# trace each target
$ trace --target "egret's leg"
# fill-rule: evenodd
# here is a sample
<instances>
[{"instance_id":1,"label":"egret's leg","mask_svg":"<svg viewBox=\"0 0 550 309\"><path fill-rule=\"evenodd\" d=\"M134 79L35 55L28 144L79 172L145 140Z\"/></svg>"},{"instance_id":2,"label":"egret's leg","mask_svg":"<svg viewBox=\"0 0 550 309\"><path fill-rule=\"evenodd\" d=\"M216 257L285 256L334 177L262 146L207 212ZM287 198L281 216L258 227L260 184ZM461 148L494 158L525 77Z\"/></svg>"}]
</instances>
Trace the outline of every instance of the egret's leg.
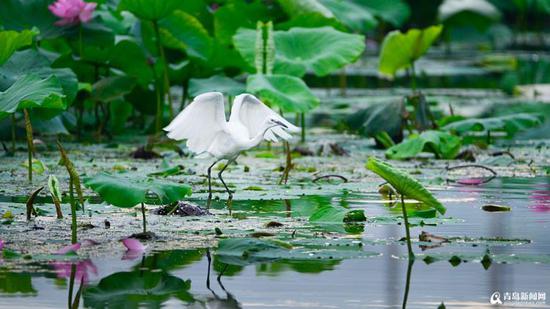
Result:
<instances>
[{"instance_id":1,"label":"egret's leg","mask_svg":"<svg viewBox=\"0 0 550 309\"><path fill-rule=\"evenodd\" d=\"M232 193L225 182L222 177L222 174L229 165L234 162L236 158L232 159L230 159L226 164L220 171L218 174L218 176L225 188L229 196L228 197L227 203L230 213L231 211L231 204L233 196Z\"/></svg>"},{"instance_id":2,"label":"egret's leg","mask_svg":"<svg viewBox=\"0 0 550 309\"><path fill-rule=\"evenodd\" d=\"M218 161L215 161L208 169L208 190L209 192L207 202L207 210L209 210L211 204L212 196L211 178L211 170L213 167Z\"/></svg>"}]
</instances>

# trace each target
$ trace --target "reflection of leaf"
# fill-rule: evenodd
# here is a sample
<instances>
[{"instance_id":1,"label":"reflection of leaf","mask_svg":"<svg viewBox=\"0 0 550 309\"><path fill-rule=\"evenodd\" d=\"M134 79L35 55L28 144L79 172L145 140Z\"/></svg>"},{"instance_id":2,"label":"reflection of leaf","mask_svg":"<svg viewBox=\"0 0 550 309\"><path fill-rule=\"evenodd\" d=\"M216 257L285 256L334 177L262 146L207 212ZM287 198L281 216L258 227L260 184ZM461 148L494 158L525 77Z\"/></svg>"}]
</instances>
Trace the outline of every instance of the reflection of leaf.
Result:
<instances>
[{"instance_id":1,"label":"reflection of leaf","mask_svg":"<svg viewBox=\"0 0 550 309\"><path fill-rule=\"evenodd\" d=\"M100 173L93 177L89 177L84 180L84 184L98 193L104 200L113 205L119 207L133 207L138 204L146 202L146 193L152 192L165 204L180 200L191 194L191 188L184 185L162 182L156 180L146 179L138 179L125 177L118 175L112 175L105 173Z\"/></svg>"},{"instance_id":2,"label":"reflection of leaf","mask_svg":"<svg viewBox=\"0 0 550 309\"><path fill-rule=\"evenodd\" d=\"M319 101L303 81L296 77L285 75L268 75L257 74L248 76L247 83L247 91L258 95L261 100L269 105L278 107L285 112L305 112L311 110L319 104Z\"/></svg>"},{"instance_id":3,"label":"reflection of leaf","mask_svg":"<svg viewBox=\"0 0 550 309\"><path fill-rule=\"evenodd\" d=\"M383 41L380 53L379 68L379 72L387 77L392 78L398 70L410 67L414 62L427 52L429 48L439 36L443 28L441 25L429 27L425 29L411 29L404 33L398 30L393 31L387 34Z\"/></svg>"},{"instance_id":4,"label":"reflection of leaf","mask_svg":"<svg viewBox=\"0 0 550 309\"><path fill-rule=\"evenodd\" d=\"M288 31L274 31L274 40L276 49L274 73L287 74L302 77L309 69L319 76L323 76L331 73L350 63L356 61L362 53L365 47L363 36L338 31L331 27L323 27L321 28L293 28ZM249 64L254 67L255 44L256 38L256 30L242 28L238 30L234 38L235 47Z\"/></svg>"},{"instance_id":5,"label":"reflection of leaf","mask_svg":"<svg viewBox=\"0 0 550 309\"><path fill-rule=\"evenodd\" d=\"M174 250L166 251L154 253L153 255L146 257L142 264L136 266L139 270L139 268L146 267L152 269L160 269L164 271L168 271L185 268L185 267L201 260L204 255L204 251L200 249L194 250L181 250L178 249Z\"/></svg>"},{"instance_id":6,"label":"reflection of leaf","mask_svg":"<svg viewBox=\"0 0 550 309\"><path fill-rule=\"evenodd\" d=\"M100 308L138 308L147 303L148 307L160 308L162 304L174 295L181 299L193 300L188 291L191 285L191 281L185 281L169 274L163 271L159 272L155 272L148 270L138 270L131 272L118 272L101 279L97 285L86 288L83 295L85 307Z\"/></svg>"},{"instance_id":7,"label":"reflection of leaf","mask_svg":"<svg viewBox=\"0 0 550 309\"><path fill-rule=\"evenodd\" d=\"M366 218L363 210L352 210L339 206L337 207L329 205L324 205L319 207L316 212L312 214L309 218L309 222L338 223L363 222Z\"/></svg>"},{"instance_id":8,"label":"reflection of leaf","mask_svg":"<svg viewBox=\"0 0 550 309\"><path fill-rule=\"evenodd\" d=\"M245 87L242 83L238 82L231 78L225 76L219 75L215 75L208 78L203 79L195 78L190 79L189 84L189 95L193 97L206 92L215 91L220 92L226 95L232 96L236 96L241 93L245 92Z\"/></svg>"},{"instance_id":9,"label":"reflection of leaf","mask_svg":"<svg viewBox=\"0 0 550 309\"><path fill-rule=\"evenodd\" d=\"M35 295L37 292L32 285L32 278L29 273L11 272L7 269L0 269L0 293L13 294L19 293L28 295L29 294Z\"/></svg>"},{"instance_id":10,"label":"reflection of leaf","mask_svg":"<svg viewBox=\"0 0 550 309\"><path fill-rule=\"evenodd\" d=\"M460 150L461 144L461 138L444 132L436 131L426 131L418 135L410 136L409 138L399 144L393 146L386 151L386 156L391 159L404 159L413 158L423 151L431 152L435 154L436 158L447 159L452 159L456 157Z\"/></svg>"},{"instance_id":11,"label":"reflection of leaf","mask_svg":"<svg viewBox=\"0 0 550 309\"><path fill-rule=\"evenodd\" d=\"M441 214L445 214L446 209L425 187L410 175L402 171L395 168L390 165L371 156L368 160L366 167L370 170L377 174L387 181L401 194L410 198L423 202L428 206L433 207Z\"/></svg>"}]
</instances>

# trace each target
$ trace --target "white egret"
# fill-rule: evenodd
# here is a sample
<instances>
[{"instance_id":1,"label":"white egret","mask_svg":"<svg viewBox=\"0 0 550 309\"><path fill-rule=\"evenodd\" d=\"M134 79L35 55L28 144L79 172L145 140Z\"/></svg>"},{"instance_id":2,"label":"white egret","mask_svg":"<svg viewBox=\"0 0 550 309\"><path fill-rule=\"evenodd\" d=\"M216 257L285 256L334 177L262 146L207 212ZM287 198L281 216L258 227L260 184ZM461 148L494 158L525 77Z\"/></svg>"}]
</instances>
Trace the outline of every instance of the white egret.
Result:
<instances>
[{"instance_id":1,"label":"white egret","mask_svg":"<svg viewBox=\"0 0 550 309\"><path fill-rule=\"evenodd\" d=\"M251 94L241 94L234 99L229 122L225 119L224 96L218 92L208 92L197 96L165 129L168 137L175 140L182 140L187 139L187 148L199 157L211 157L216 160L208 167L208 187L209 193L206 207L210 207L212 197L211 178L211 170L214 165L223 159L228 161L218 174L218 176L229 196L227 202L229 206L233 196L222 177L223 173L227 166L234 162L241 152L253 148L264 140L276 142L278 137L287 140L292 137L288 132L299 132L299 128L289 122L272 110Z\"/></svg>"}]
</instances>

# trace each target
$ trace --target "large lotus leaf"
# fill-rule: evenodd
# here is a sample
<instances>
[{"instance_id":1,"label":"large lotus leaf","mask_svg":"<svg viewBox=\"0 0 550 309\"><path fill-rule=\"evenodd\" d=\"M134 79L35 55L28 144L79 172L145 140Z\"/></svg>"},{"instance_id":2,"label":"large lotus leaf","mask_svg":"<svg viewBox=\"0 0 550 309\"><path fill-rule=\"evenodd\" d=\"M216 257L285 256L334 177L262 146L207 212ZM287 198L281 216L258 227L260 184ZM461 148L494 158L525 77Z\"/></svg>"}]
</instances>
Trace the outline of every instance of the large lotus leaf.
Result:
<instances>
[{"instance_id":1,"label":"large lotus leaf","mask_svg":"<svg viewBox=\"0 0 550 309\"><path fill-rule=\"evenodd\" d=\"M118 272L101 279L98 284L94 286L86 287L83 294L84 306L88 308L138 308L147 304L147 307L156 308L162 307L162 303L168 300L174 295L181 299L192 299L188 292L191 285L191 281L186 281L162 271L158 272L152 271L137 270L130 272Z\"/></svg>"},{"instance_id":2,"label":"large lotus leaf","mask_svg":"<svg viewBox=\"0 0 550 309\"><path fill-rule=\"evenodd\" d=\"M309 218L309 222L324 223L343 223L362 222L367 220L364 214L364 210L360 209L352 210L339 206L323 205L316 210Z\"/></svg>"},{"instance_id":3,"label":"large lotus leaf","mask_svg":"<svg viewBox=\"0 0 550 309\"><path fill-rule=\"evenodd\" d=\"M380 53L379 66L379 72L389 78L393 78L396 72L401 69L408 68L415 61L425 54L429 48L439 36L443 28L440 24L423 29L411 29L405 33L398 30L393 31L387 34L383 41Z\"/></svg>"},{"instance_id":4,"label":"large lotus leaf","mask_svg":"<svg viewBox=\"0 0 550 309\"><path fill-rule=\"evenodd\" d=\"M129 76L136 78L141 85L147 85L154 80L154 76L153 66L149 64L144 49L139 46L138 44L133 41L127 40L118 42L111 52L109 63L113 67L121 70ZM161 73L160 69L157 74Z\"/></svg>"},{"instance_id":5,"label":"large lotus leaf","mask_svg":"<svg viewBox=\"0 0 550 309\"><path fill-rule=\"evenodd\" d=\"M14 52L20 48L32 44L32 39L35 34L33 31L25 30L20 32L12 31L0 31L0 42L3 42L0 46L0 65L7 61Z\"/></svg>"},{"instance_id":6,"label":"large lotus leaf","mask_svg":"<svg viewBox=\"0 0 550 309\"><path fill-rule=\"evenodd\" d=\"M49 60L45 56L34 50L30 49L14 53L6 63L0 67L0 92L10 87L13 83L27 75L34 75L39 77L45 79L54 74L63 89L63 93L66 97L67 102L71 103L76 96L78 89L78 81L76 75L69 69L51 69Z\"/></svg>"},{"instance_id":7,"label":"large lotus leaf","mask_svg":"<svg viewBox=\"0 0 550 309\"><path fill-rule=\"evenodd\" d=\"M202 79L192 78L189 82L189 94L192 98L202 93L213 91L217 91L230 96L236 96L241 93L245 92L246 88L244 84L238 82L231 78L224 76L220 75L216 75L208 78Z\"/></svg>"},{"instance_id":8,"label":"large lotus leaf","mask_svg":"<svg viewBox=\"0 0 550 309\"><path fill-rule=\"evenodd\" d=\"M274 31L274 37L276 53L275 60L274 73L287 74L301 77L309 70L313 71L316 75L322 76L329 74L358 59L364 51L365 45L363 36L354 34L350 34L338 31L331 27L324 27L320 28L293 28L288 31ZM245 60L254 67L255 53L256 30L241 28L234 37L234 44Z\"/></svg>"},{"instance_id":9,"label":"large lotus leaf","mask_svg":"<svg viewBox=\"0 0 550 309\"><path fill-rule=\"evenodd\" d=\"M317 0L279 0L279 3L287 15L293 17L306 14L317 14L322 16L326 18L333 18L334 16L331 10L326 7Z\"/></svg>"},{"instance_id":10,"label":"large lotus leaf","mask_svg":"<svg viewBox=\"0 0 550 309\"><path fill-rule=\"evenodd\" d=\"M212 40L207 31L197 19L191 15L181 10L178 10L173 13L159 22L162 44L168 47L181 50L187 53L189 56L207 60L212 53Z\"/></svg>"},{"instance_id":11,"label":"large lotus leaf","mask_svg":"<svg viewBox=\"0 0 550 309\"><path fill-rule=\"evenodd\" d=\"M321 3L327 8L332 11L336 18L352 30L360 32L366 32L375 28L378 24L377 20L368 8L348 0L320 0Z\"/></svg>"},{"instance_id":12,"label":"large lotus leaf","mask_svg":"<svg viewBox=\"0 0 550 309\"><path fill-rule=\"evenodd\" d=\"M130 93L133 89L136 84L135 79L131 77L125 76L110 76L102 79L98 81L93 85L92 90L91 96L93 100L104 102L108 102L122 98L125 95Z\"/></svg>"},{"instance_id":13,"label":"large lotus leaf","mask_svg":"<svg viewBox=\"0 0 550 309\"><path fill-rule=\"evenodd\" d=\"M528 11L532 11L536 12L540 14L550 14L550 1L548 0L512 0L513 4L521 11L523 12Z\"/></svg>"},{"instance_id":14,"label":"large lotus leaf","mask_svg":"<svg viewBox=\"0 0 550 309\"><path fill-rule=\"evenodd\" d=\"M353 113L346 118L346 123L350 129L368 137L373 137L380 133L385 132L392 138L394 142L402 141L403 121L402 117L404 109L404 105L402 100L396 100L392 102L375 103L366 108Z\"/></svg>"},{"instance_id":15,"label":"large lotus leaf","mask_svg":"<svg viewBox=\"0 0 550 309\"><path fill-rule=\"evenodd\" d=\"M0 0L0 25L2 25L5 30L12 30L21 31L35 27L38 28L40 33L37 36L38 40L57 37L65 32L66 27L61 27L54 25L58 18L49 11L48 6L53 2L50 0Z\"/></svg>"},{"instance_id":16,"label":"large lotus leaf","mask_svg":"<svg viewBox=\"0 0 550 309\"><path fill-rule=\"evenodd\" d=\"M248 76L247 83L247 91L258 95L262 101L279 108L284 112L306 112L316 107L319 103L318 99L301 79L293 76L283 75L268 75L256 74Z\"/></svg>"},{"instance_id":17,"label":"large lotus leaf","mask_svg":"<svg viewBox=\"0 0 550 309\"><path fill-rule=\"evenodd\" d=\"M500 19L500 13L496 7L488 1L484 0L445 0L440 6L438 10L438 17L441 21L445 21L456 15L467 11L484 17L494 21Z\"/></svg>"},{"instance_id":18,"label":"large lotus leaf","mask_svg":"<svg viewBox=\"0 0 550 309\"><path fill-rule=\"evenodd\" d=\"M121 10L125 10L129 11L136 16L141 19L152 21L157 21L171 14L180 4L181 0L121 0L118 9Z\"/></svg>"},{"instance_id":19,"label":"large lotus leaf","mask_svg":"<svg viewBox=\"0 0 550 309\"><path fill-rule=\"evenodd\" d=\"M70 135L69 131L68 131L63 122L62 116L59 115L50 119L41 119L40 115L36 115L37 113L32 112L31 117L32 127L35 132L39 132L41 136L46 135L58 136L59 134Z\"/></svg>"},{"instance_id":20,"label":"large lotus leaf","mask_svg":"<svg viewBox=\"0 0 550 309\"><path fill-rule=\"evenodd\" d=\"M394 0L390 1L384 0L348 0L362 6L366 7L370 10L372 14L389 23L396 27L402 26L409 18L411 14L411 10L409 6L406 1L402 0Z\"/></svg>"},{"instance_id":21,"label":"large lotus leaf","mask_svg":"<svg viewBox=\"0 0 550 309\"><path fill-rule=\"evenodd\" d=\"M250 1L244 1L238 0L236 1L230 1L216 10L214 13L214 34L219 43L226 46L232 45L232 39L234 35L239 28L247 28L256 29L256 23L269 14L267 8L260 0Z\"/></svg>"},{"instance_id":22,"label":"large lotus leaf","mask_svg":"<svg viewBox=\"0 0 550 309\"><path fill-rule=\"evenodd\" d=\"M431 152L435 154L436 158L447 159L454 159L459 153L461 145L461 138L441 131L426 131L417 136L412 136L400 143L389 148L385 153L387 158L394 159L404 159L413 158L423 151Z\"/></svg>"},{"instance_id":23,"label":"large lotus leaf","mask_svg":"<svg viewBox=\"0 0 550 309\"><path fill-rule=\"evenodd\" d=\"M105 173L100 173L92 177L88 177L84 179L84 184L99 194L103 200L115 206L126 208L133 207L138 204L146 202L146 196L148 192L152 192L160 199L161 203L165 204L177 201L191 194L191 188L185 185L170 183L151 179L135 178L126 177L121 175L112 175Z\"/></svg>"},{"instance_id":24,"label":"large lotus leaf","mask_svg":"<svg viewBox=\"0 0 550 309\"><path fill-rule=\"evenodd\" d=\"M0 93L0 119L14 112L18 109L30 108L37 107L57 109L62 109L66 108L66 103L61 86L58 80L55 76L51 75L44 79L34 74L29 74L20 78L5 91Z\"/></svg>"},{"instance_id":25,"label":"large lotus leaf","mask_svg":"<svg viewBox=\"0 0 550 309\"><path fill-rule=\"evenodd\" d=\"M542 123L540 115L534 114L521 113L517 114L503 116L487 118L472 118L449 123L441 129L452 131L462 135L468 132L475 131L505 131L510 137L519 131L540 125Z\"/></svg>"},{"instance_id":26,"label":"large lotus leaf","mask_svg":"<svg viewBox=\"0 0 550 309\"><path fill-rule=\"evenodd\" d=\"M445 214L446 209L424 186L406 172L399 170L389 164L370 156L365 167L373 172L377 174L389 183L401 194L409 198L422 202L428 206L435 208L440 214Z\"/></svg>"}]
</instances>

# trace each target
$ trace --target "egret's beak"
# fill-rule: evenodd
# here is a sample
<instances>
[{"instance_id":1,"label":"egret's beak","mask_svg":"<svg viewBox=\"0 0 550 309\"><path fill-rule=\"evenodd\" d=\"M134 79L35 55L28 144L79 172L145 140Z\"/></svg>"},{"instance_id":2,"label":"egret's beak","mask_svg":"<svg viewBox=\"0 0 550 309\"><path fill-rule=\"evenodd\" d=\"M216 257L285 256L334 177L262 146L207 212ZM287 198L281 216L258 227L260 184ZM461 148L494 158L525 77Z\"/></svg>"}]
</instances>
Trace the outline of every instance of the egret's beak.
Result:
<instances>
[{"instance_id":1,"label":"egret's beak","mask_svg":"<svg viewBox=\"0 0 550 309\"><path fill-rule=\"evenodd\" d=\"M272 118L272 122L274 122L276 124L288 129L288 126L281 122L277 120L273 119Z\"/></svg>"}]
</instances>

